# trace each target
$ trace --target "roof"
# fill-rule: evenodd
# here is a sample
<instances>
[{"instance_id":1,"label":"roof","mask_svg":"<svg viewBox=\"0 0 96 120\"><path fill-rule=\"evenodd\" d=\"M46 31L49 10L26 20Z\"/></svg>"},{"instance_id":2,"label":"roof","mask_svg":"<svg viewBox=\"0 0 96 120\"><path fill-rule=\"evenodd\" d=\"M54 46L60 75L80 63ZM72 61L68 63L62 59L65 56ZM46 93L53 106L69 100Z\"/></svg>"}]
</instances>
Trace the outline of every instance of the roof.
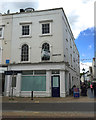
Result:
<instances>
[{"instance_id":1,"label":"roof","mask_svg":"<svg viewBox=\"0 0 96 120\"><path fill-rule=\"evenodd\" d=\"M60 10L64 11L62 7L60 8L56 8L50 9L40 10L36 10L27 12L19 12L11 13L7 14L7 13L2 14L2 16L11 15L19 14L23 14L27 13L26 14L35 12L39 12L50 11L56 10Z\"/></svg>"}]
</instances>

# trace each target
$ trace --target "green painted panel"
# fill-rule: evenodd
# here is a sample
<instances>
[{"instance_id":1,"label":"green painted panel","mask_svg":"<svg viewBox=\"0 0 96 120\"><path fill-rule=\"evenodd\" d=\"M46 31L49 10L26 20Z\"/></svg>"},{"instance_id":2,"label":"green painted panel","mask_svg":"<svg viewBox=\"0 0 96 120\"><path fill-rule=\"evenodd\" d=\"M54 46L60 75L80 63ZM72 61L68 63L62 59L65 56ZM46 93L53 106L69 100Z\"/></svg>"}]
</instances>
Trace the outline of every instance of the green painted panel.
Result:
<instances>
[{"instance_id":1,"label":"green painted panel","mask_svg":"<svg viewBox=\"0 0 96 120\"><path fill-rule=\"evenodd\" d=\"M21 89L21 91L46 91L46 76L22 76Z\"/></svg>"}]
</instances>

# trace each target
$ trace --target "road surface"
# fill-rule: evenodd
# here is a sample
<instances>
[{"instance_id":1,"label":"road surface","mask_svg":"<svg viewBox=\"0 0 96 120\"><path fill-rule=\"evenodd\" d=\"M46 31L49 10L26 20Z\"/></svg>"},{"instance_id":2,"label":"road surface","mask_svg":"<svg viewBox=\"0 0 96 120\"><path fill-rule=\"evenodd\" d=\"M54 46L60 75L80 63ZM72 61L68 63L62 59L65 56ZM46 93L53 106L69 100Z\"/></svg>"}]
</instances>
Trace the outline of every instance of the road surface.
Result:
<instances>
[{"instance_id":1,"label":"road surface","mask_svg":"<svg viewBox=\"0 0 96 120\"><path fill-rule=\"evenodd\" d=\"M2 110L5 111L54 111L54 112L56 111L61 112L70 111L74 112L72 111L83 112L94 112L95 109L94 109L96 105L96 103L89 102L89 103L82 102L80 103L3 103L2 106Z\"/></svg>"}]
</instances>

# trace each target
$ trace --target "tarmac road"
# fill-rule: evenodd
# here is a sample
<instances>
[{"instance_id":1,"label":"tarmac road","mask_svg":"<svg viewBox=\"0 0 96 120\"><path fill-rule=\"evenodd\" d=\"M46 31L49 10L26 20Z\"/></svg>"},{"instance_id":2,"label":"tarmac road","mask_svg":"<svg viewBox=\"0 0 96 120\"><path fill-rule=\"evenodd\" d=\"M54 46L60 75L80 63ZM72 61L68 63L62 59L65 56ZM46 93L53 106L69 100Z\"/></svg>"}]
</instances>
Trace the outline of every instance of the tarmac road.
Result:
<instances>
[{"instance_id":1,"label":"tarmac road","mask_svg":"<svg viewBox=\"0 0 96 120\"><path fill-rule=\"evenodd\" d=\"M42 111L51 112L49 111L56 112L63 112L67 111L71 112L69 111L74 112L94 112L95 109L94 109L96 105L96 101L95 103L91 102L85 103L86 102L82 102L78 103L2 103L2 110L5 111Z\"/></svg>"}]
</instances>

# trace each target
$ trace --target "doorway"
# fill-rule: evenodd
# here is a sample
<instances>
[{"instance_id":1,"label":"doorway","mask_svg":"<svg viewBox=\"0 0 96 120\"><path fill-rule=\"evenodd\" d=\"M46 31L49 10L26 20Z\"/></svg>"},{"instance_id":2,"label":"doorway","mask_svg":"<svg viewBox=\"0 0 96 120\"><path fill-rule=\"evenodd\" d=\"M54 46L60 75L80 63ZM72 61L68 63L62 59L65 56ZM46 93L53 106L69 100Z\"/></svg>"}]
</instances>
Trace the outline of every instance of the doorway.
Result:
<instances>
[{"instance_id":1,"label":"doorway","mask_svg":"<svg viewBox=\"0 0 96 120\"><path fill-rule=\"evenodd\" d=\"M58 75L54 75L53 77L52 75L51 82L52 93L52 97L60 97L60 76Z\"/></svg>"}]
</instances>

